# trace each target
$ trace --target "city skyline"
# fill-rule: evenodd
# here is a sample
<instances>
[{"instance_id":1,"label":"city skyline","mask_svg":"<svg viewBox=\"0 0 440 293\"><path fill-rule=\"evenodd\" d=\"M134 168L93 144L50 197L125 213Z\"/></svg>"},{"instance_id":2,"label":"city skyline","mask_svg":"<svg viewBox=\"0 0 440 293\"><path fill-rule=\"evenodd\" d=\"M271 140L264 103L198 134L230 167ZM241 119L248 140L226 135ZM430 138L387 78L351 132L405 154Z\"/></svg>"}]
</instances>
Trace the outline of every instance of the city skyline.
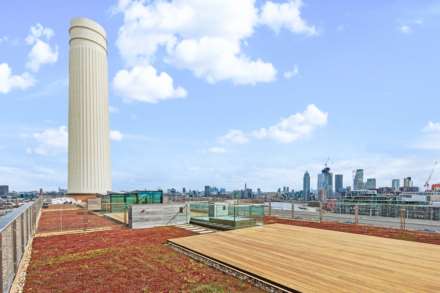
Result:
<instances>
[{"instance_id":1,"label":"city skyline","mask_svg":"<svg viewBox=\"0 0 440 293\"><path fill-rule=\"evenodd\" d=\"M61 4L16 1L3 4L0 31L0 98L3 111L0 117L1 137L0 178L14 190L49 189L67 186L67 68L69 19L81 14L96 20L106 28L108 35L113 184L115 190L180 186L198 190L208 183L236 190L244 183L270 191L286 185L302 190L304 172L308 170L311 176L310 186L317 187L317 177L329 156L332 172L343 175L346 186L352 179L352 171L360 168L366 170L365 178L377 178L376 186L391 186L391 179L412 177L414 185L422 187L440 153L440 120L435 106L439 89L436 74L440 61L435 57L440 47L440 42L431 37L439 27L439 1L384 3L376 0L375 5L357 4L342 1L332 4L314 0L300 1L242 1L240 13L228 10L236 1L212 2L221 21L217 24L201 17L189 17L172 28L137 26L132 12L137 9L154 20L158 17L173 18L169 11L162 16L156 2L134 3L127 1L78 2ZM206 8L193 1L171 1L170 8L184 4L196 15L204 15ZM233 22L225 30L223 20L243 18L247 21ZM270 14L270 9L290 11L281 17ZM45 4L54 6L58 13L44 13ZM440 182L440 172L435 172L431 182ZM153 38L157 32L163 33L161 41ZM19 23L13 16L19 13L22 18ZM217 48L228 54L220 55Z\"/></svg>"}]
</instances>

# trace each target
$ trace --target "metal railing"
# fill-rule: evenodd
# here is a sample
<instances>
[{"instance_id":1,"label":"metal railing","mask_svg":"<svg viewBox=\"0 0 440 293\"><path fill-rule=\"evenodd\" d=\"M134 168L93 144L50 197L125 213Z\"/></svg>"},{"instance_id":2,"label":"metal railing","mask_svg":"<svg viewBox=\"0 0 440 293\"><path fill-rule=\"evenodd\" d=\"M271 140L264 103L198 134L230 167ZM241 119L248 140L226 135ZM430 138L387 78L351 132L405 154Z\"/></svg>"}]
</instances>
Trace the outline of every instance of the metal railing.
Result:
<instances>
[{"instance_id":1,"label":"metal railing","mask_svg":"<svg viewBox=\"0 0 440 293\"><path fill-rule=\"evenodd\" d=\"M0 277L0 281L2 292L9 292L18 269L19 265L24 253L25 249L35 232L43 201L41 198L33 202L26 203L0 218L0 245L1 249L0 256L1 272Z\"/></svg>"},{"instance_id":2,"label":"metal railing","mask_svg":"<svg viewBox=\"0 0 440 293\"><path fill-rule=\"evenodd\" d=\"M338 205L332 208L325 207L318 202L265 202L265 215L278 217L288 219L293 219L307 221L314 221L318 222L323 221L337 222L347 224L359 224L406 230L414 230L436 232L440 232L440 207L436 206L405 205L399 204L394 205L378 204L373 206L361 203L357 204L345 204L344 206Z\"/></svg>"}]
</instances>

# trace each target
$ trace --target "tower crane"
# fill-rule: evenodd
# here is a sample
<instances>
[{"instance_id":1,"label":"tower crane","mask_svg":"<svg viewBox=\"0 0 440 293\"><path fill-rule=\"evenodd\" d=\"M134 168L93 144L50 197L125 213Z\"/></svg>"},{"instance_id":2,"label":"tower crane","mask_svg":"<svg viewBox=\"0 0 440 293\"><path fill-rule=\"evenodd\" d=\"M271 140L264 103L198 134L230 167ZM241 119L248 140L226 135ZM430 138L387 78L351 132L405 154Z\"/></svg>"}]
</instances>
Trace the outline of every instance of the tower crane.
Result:
<instances>
[{"instance_id":1,"label":"tower crane","mask_svg":"<svg viewBox=\"0 0 440 293\"><path fill-rule=\"evenodd\" d=\"M330 161L330 157L328 157L324 165L325 165L325 168L327 168Z\"/></svg>"},{"instance_id":2,"label":"tower crane","mask_svg":"<svg viewBox=\"0 0 440 293\"><path fill-rule=\"evenodd\" d=\"M438 163L438 161L436 161L435 160L434 165L424 185L425 189L425 190L429 190L430 185L429 183L432 177L436 167Z\"/></svg>"}]
</instances>

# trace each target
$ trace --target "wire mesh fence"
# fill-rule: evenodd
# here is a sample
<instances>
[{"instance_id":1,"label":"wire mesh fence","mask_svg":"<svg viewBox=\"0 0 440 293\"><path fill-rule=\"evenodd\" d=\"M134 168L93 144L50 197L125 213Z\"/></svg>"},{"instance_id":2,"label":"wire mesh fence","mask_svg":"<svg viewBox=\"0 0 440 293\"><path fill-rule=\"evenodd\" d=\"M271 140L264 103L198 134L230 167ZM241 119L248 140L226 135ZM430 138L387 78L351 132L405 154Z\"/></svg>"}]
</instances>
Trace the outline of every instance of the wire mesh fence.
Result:
<instances>
[{"instance_id":1,"label":"wire mesh fence","mask_svg":"<svg viewBox=\"0 0 440 293\"><path fill-rule=\"evenodd\" d=\"M96 211L90 210L86 207L75 204L65 203L67 204L53 204L44 209L41 219L39 223L38 233L44 234L47 233L59 233L89 231L93 230L114 228L119 227L118 221L123 222L126 215L126 207L120 207L109 210L113 212L114 218L106 215L112 213L105 210L101 211ZM121 219L117 218L119 215Z\"/></svg>"},{"instance_id":2,"label":"wire mesh fence","mask_svg":"<svg viewBox=\"0 0 440 293\"><path fill-rule=\"evenodd\" d=\"M0 218L0 245L1 249L0 256L1 271L0 278L0 283L2 287L2 292L9 292L22 257L30 239L32 238L36 228L38 219L43 202L41 198L33 202L27 203Z\"/></svg>"}]
</instances>

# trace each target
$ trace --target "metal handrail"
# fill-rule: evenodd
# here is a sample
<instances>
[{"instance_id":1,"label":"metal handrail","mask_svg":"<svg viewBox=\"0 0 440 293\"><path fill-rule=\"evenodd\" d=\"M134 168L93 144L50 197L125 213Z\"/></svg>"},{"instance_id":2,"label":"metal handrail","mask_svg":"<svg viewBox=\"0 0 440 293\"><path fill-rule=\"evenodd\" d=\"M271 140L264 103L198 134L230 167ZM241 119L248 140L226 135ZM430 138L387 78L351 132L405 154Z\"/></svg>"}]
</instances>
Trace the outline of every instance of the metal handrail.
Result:
<instances>
[{"instance_id":1,"label":"metal handrail","mask_svg":"<svg viewBox=\"0 0 440 293\"><path fill-rule=\"evenodd\" d=\"M41 199L37 199L36 201L26 203L19 207L14 209L0 218L0 233L1 233L19 217L29 208L35 204Z\"/></svg>"}]
</instances>

